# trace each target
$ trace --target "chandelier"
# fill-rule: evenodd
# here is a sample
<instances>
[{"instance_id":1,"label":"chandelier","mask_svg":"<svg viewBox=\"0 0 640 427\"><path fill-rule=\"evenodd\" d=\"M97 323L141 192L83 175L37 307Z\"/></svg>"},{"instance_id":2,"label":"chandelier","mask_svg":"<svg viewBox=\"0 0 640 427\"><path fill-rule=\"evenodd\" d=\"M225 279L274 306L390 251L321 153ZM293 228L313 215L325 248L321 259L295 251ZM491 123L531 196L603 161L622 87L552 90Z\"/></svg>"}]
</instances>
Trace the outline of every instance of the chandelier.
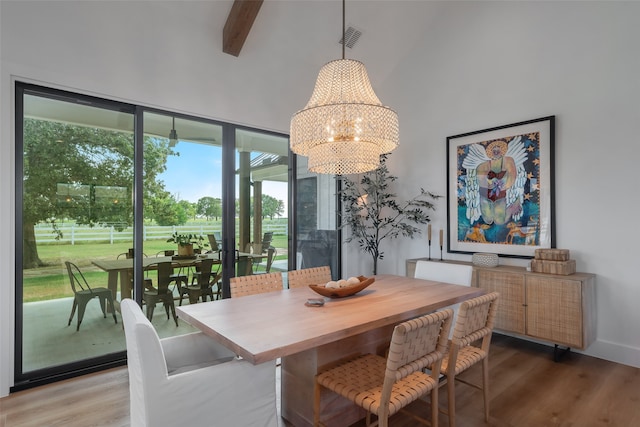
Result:
<instances>
[{"instance_id":1,"label":"chandelier","mask_svg":"<svg viewBox=\"0 0 640 427\"><path fill-rule=\"evenodd\" d=\"M329 62L321 68L311 98L305 107L293 115L290 127L290 144L292 152L308 157L308 167L311 172L342 175L367 172L378 167L380 155L390 152L397 147L399 138L398 118L396 112L381 104L371 86L364 64L355 60L345 59L345 0L343 0L343 22L342 59Z\"/></svg>"}]
</instances>

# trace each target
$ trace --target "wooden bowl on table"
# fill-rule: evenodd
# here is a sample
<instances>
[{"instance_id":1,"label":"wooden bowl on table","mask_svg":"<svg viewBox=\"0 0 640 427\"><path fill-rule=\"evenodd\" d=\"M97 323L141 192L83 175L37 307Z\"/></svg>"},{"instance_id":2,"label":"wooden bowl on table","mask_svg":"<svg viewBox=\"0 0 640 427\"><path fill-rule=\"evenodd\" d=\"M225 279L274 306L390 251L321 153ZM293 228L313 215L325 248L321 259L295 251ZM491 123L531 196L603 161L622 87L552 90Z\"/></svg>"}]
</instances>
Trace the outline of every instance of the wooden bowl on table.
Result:
<instances>
[{"instance_id":1,"label":"wooden bowl on table","mask_svg":"<svg viewBox=\"0 0 640 427\"><path fill-rule=\"evenodd\" d=\"M317 293L323 296L331 298L338 298L347 297L356 294L370 285L375 281L375 277L367 278L363 276L357 276L361 283L340 288L327 288L323 286L319 285L309 285L310 288Z\"/></svg>"}]
</instances>

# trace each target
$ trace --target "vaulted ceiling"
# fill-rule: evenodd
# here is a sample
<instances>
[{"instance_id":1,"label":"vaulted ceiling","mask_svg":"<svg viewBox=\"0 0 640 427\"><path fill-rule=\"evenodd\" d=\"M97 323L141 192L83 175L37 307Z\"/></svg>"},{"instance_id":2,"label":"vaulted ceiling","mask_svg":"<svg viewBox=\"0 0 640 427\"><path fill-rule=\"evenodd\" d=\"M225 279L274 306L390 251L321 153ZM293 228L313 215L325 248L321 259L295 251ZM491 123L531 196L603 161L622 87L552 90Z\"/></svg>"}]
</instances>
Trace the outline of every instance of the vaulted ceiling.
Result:
<instances>
[{"instance_id":1,"label":"vaulted ceiling","mask_svg":"<svg viewBox=\"0 0 640 427\"><path fill-rule=\"evenodd\" d=\"M284 61L302 71L307 64L311 67L313 78L323 64L341 56L340 39L342 35L342 0L235 0L235 1L214 1L212 14L224 13L226 20L224 27L216 29L224 34L222 51L249 61L252 56L267 53L277 61ZM362 35L354 47L346 50L346 57L363 61L375 81L384 80L402 58L414 49L420 33L437 18L427 11L434 11L434 3L427 0L346 0L346 26L362 31Z\"/></svg>"},{"instance_id":2,"label":"vaulted ceiling","mask_svg":"<svg viewBox=\"0 0 640 427\"><path fill-rule=\"evenodd\" d=\"M153 69L153 79L143 79L131 88L124 85L104 86L94 81L91 73L79 73L60 83L89 90L189 114L239 122L266 129L287 132L291 115L304 106L310 97L318 72L325 63L341 57L342 15L342 0L268 0L258 1L210 0L206 1L96 2L3 2L3 10L15 9L26 16L33 14L48 17L28 21L33 27L10 28L11 23L3 22L3 34L15 34L21 41L8 46L24 46L9 55L18 63L37 65L43 58L33 59L32 49L55 55L51 68L65 77L65 63L76 60L76 52L90 46L97 54L86 58L84 69L102 68L104 62L132 64L105 73L108 81L126 78L136 81L140 74ZM362 35L354 47L346 50L346 58L364 61L374 89L383 103L400 109L384 86L394 87L394 70L416 53L424 55L422 33L433 25L442 25L441 3L424 0L346 0L346 24L361 31ZM58 24L68 16L74 21L74 31L70 32ZM126 31L114 32L111 24L120 21ZM150 24L139 28L141 15ZM79 32L92 37L77 38ZM135 61L140 61L145 66L135 67ZM134 33L137 43L129 43ZM34 36L44 32L48 37Z\"/></svg>"}]
</instances>

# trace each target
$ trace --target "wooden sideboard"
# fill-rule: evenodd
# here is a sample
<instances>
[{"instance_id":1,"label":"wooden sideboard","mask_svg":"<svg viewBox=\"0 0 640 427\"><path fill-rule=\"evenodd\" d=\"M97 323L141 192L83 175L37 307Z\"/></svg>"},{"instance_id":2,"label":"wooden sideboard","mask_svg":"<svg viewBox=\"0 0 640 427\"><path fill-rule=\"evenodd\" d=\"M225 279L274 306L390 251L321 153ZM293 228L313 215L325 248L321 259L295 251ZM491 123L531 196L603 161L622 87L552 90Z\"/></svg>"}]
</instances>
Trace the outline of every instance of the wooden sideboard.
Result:
<instances>
[{"instance_id":1,"label":"wooden sideboard","mask_svg":"<svg viewBox=\"0 0 640 427\"><path fill-rule=\"evenodd\" d=\"M502 331L527 336L571 348L586 349L595 339L596 326L595 321L595 275L588 273L576 273L569 275L559 275L530 272L523 267L509 266L487 267L473 266L472 285L483 289L488 292L499 292L500 296L496 317L495 328ZM417 258L406 260L406 276L414 277L416 262L427 258ZM470 265L472 263L457 261L443 261Z\"/></svg>"}]
</instances>

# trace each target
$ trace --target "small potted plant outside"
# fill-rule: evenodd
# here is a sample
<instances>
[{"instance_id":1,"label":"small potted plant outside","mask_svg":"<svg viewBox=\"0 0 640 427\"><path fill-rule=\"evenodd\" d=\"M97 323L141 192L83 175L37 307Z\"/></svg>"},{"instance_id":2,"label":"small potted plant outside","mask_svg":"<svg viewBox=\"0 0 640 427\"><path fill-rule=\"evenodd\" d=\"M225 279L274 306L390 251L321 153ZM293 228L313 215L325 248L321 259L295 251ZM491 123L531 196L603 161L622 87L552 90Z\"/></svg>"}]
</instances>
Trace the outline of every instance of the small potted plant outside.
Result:
<instances>
[{"instance_id":1,"label":"small potted plant outside","mask_svg":"<svg viewBox=\"0 0 640 427\"><path fill-rule=\"evenodd\" d=\"M194 256L194 245L200 248L204 247L209 245L205 241L204 237L200 235L188 233L182 233L174 232L168 240L167 238L167 242L175 242L178 246L178 256Z\"/></svg>"}]
</instances>

